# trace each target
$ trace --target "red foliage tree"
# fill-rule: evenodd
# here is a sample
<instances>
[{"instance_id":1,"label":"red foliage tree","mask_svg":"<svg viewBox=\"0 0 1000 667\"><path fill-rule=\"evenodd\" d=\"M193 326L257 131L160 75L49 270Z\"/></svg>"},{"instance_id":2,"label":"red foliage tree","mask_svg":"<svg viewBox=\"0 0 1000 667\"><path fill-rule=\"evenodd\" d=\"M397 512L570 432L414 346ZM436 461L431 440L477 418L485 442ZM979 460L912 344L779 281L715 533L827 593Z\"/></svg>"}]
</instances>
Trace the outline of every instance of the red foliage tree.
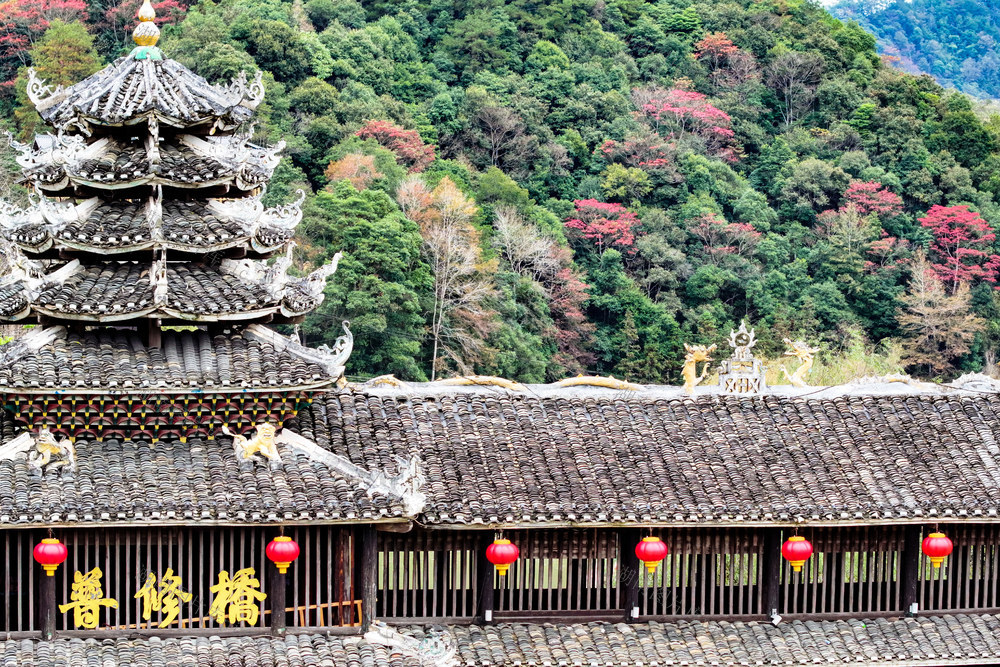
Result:
<instances>
[{"instance_id":1,"label":"red foliage tree","mask_svg":"<svg viewBox=\"0 0 1000 667\"><path fill-rule=\"evenodd\" d=\"M746 256L751 254L756 247L762 235L747 223L729 222L714 214L706 214L699 217L696 223L690 229L691 234L701 242L705 251L715 264L726 255Z\"/></svg>"},{"instance_id":2,"label":"red foliage tree","mask_svg":"<svg viewBox=\"0 0 1000 667\"><path fill-rule=\"evenodd\" d=\"M61 20L68 23L73 21L86 19L87 11L85 0L8 0L0 3L0 89L6 94L12 94L14 83L18 68L28 64L28 50L36 39L42 35L53 20Z\"/></svg>"},{"instance_id":3,"label":"red foliage tree","mask_svg":"<svg viewBox=\"0 0 1000 667\"><path fill-rule=\"evenodd\" d=\"M620 204L599 202L593 199L587 200L574 200L576 217L567 220L564 224L567 229L572 230L571 235L591 241L596 245L599 253L603 254L608 247L615 246L634 254L637 228L641 224L637 215Z\"/></svg>"},{"instance_id":4,"label":"red foliage tree","mask_svg":"<svg viewBox=\"0 0 1000 667\"><path fill-rule=\"evenodd\" d=\"M902 200L898 195L883 187L881 183L873 181L856 181L851 182L844 194L844 208L852 203L861 215L877 214L881 217L893 217L901 213L903 204Z\"/></svg>"},{"instance_id":5,"label":"red foliage tree","mask_svg":"<svg viewBox=\"0 0 1000 667\"><path fill-rule=\"evenodd\" d=\"M882 271L892 271L900 269L908 263L911 250L909 241L891 236L886 232L882 230L881 238L871 243L868 248L864 265L865 270L869 273L878 273Z\"/></svg>"},{"instance_id":6,"label":"red foliage tree","mask_svg":"<svg viewBox=\"0 0 1000 667\"><path fill-rule=\"evenodd\" d=\"M996 236L989 224L976 212L972 211L965 205L948 207L935 205L919 221L923 227L929 230L934 238L931 244L931 268L937 278L948 285L951 293L955 293L961 283L977 280L984 280L996 284L1000 265L1000 255L988 252Z\"/></svg>"},{"instance_id":7,"label":"red foliage tree","mask_svg":"<svg viewBox=\"0 0 1000 667\"><path fill-rule=\"evenodd\" d=\"M381 145L394 153L402 164L412 173L422 172L435 158L433 146L425 144L416 130L406 130L388 121L370 120L355 134L361 138L373 138Z\"/></svg>"},{"instance_id":8,"label":"red foliage tree","mask_svg":"<svg viewBox=\"0 0 1000 667\"><path fill-rule=\"evenodd\" d=\"M599 148L600 153L606 160L642 170L661 177L668 181L677 182L681 179L676 163L676 145L665 140L654 132L648 131L620 141L608 140Z\"/></svg>"},{"instance_id":9,"label":"red foliage tree","mask_svg":"<svg viewBox=\"0 0 1000 667\"><path fill-rule=\"evenodd\" d=\"M722 32L709 33L694 45L694 54L695 58L707 63L713 71L726 63L729 58L740 52L739 48Z\"/></svg>"},{"instance_id":10,"label":"red foliage tree","mask_svg":"<svg viewBox=\"0 0 1000 667\"><path fill-rule=\"evenodd\" d=\"M595 325L587 320L585 312L585 305L589 297L588 291L589 287L582 279L578 271L572 267L570 250L556 247L555 257L563 267L546 280L546 289L549 299L549 307L555 329L555 337L558 350L553 360L571 373L582 373L596 359L591 350Z\"/></svg>"},{"instance_id":11,"label":"red foliage tree","mask_svg":"<svg viewBox=\"0 0 1000 667\"><path fill-rule=\"evenodd\" d=\"M687 135L694 135L703 140L709 153L728 161L736 161L737 155L734 132L731 128L731 116L709 103L706 96L695 91L677 88L666 91L648 91L640 105L640 115L651 121L656 130L667 132L681 140Z\"/></svg>"},{"instance_id":12,"label":"red foliage tree","mask_svg":"<svg viewBox=\"0 0 1000 667\"><path fill-rule=\"evenodd\" d=\"M745 101L746 91L738 91L745 83L760 79L760 70L753 55L736 47L724 33L711 33L694 45L694 57L706 65L709 75L717 90L737 93L737 98L741 101Z\"/></svg>"}]
</instances>

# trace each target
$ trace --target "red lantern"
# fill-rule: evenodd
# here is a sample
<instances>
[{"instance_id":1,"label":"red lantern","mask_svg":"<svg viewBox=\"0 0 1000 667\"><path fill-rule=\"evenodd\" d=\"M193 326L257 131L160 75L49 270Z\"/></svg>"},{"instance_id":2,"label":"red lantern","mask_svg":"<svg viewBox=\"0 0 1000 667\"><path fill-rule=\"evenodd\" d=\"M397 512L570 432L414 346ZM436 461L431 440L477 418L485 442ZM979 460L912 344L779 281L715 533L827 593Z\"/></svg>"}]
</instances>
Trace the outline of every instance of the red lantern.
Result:
<instances>
[{"instance_id":1,"label":"red lantern","mask_svg":"<svg viewBox=\"0 0 1000 667\"><path fill-rule=\"evenodd\" d=\"M48 576L53 576L58 566L66 560L68 553L66 546L60 543L59 539L51 538L46 538L36 545L33 551L33 557L41 565Z\"/></svg>"},{"instance_id":2,"label":"red lantern","mask_svg":"<svg viewBox=\"0 0 1000 667\"><path fill-rule=\"evenodd\" d=\"M813 552L812 544L803 537L795 535L789 538L783 545L781 551L784 558L789 561L794 572L800 572L804 564L811 556Z\"/></svg>"},{"instance_id":3,"label":"red lantern","mask_svg":"<svg viewBox=\"0 0 1000 667\"><path fill-rule=\"evenodd\" d=\"M654 574L660 562L668 555L669 551L668 546L657 537L646 537L635 547L635 554L651 574Z\"/></svg>"},{"instance_id":4,"label":"red lantern","mask_svg":"<svg viewBox=\"0 0 1000 667\"><path fill-rule=\"evenodd\" d=\"M299 545L289 537L285 536L277 536L266 546L266 556L273 561L279 572L285 574L292 561L299 556L300 552Z\"/></svg>"},{"instance_id":5,"label":"red lantern","mask_svg":"<svg viewBox=\"0 0 1000 667\"><path fill-rule=\"evenodd\" d=\"M943 560L953 552L953 543L944 533L938 532L932 532L922 541L922 550L931 562L934 568L940 568Z\"/></svg>"},{"instance_id":6,"label":"red lantern","mask_svg":"<svg viewBox=\"0 0 1000 667\"><path fill-rule=\"evenodd\" d=\"M511 564L515 562L519 556L519 548L506 539L496 539L492 544L488 546L486 553L487 558L495 567L500 576L506 575Z\"/></svg>"}]
</instances>

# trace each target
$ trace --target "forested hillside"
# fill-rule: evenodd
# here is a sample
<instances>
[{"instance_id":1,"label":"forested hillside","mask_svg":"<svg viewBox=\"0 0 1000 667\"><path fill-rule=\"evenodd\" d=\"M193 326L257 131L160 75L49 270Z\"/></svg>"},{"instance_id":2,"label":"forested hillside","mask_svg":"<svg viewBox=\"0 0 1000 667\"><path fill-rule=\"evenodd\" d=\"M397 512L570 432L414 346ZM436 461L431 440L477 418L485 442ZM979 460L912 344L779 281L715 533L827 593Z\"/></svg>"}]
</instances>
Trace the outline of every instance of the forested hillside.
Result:
<instances>
[{"instance_id":1,"label":"forested hillside","mask_svg":"<svg viewBox=\"0 0 1000 667\"><path fill-rule=\"evenodd\" d=\"M943 378L993 362L1000 339L1000 250L995 231L1000 221L1000 118L980 119L965 96L947 93L928 76L914 77L882 65L871 35L804 0L372 0L205 0L189 7L169 0L156 5L164 30L163 51L213 81L227 81L241 71L263 70L269 94L255 130L260 141L288 143L266 204L292 201L299 187L308 193L295 259L303 271L343 249L345 255L320 311L302 326L309 343L333 342L348 318L357 339L349 373L359 377L392 372L404 380L471 372L542 382L587 370L647 382L677 381L685 343L720 344L742 317L756 327L762 354L780 355L785 337L822 345L829 364L843 355L891 356L885 345L894 340L910 373ZM0 80L6 80L2 122L22 136L36 130L37 115L25 105L23 70L29 62L52 83L69 83L128 50L128 31L139 1L9 0L0 4ZM17 193L8 171L0 185Z\"/></svg>"},{"instance_id":2,"label":"forested hillside","mask_svg":"<svg viewBox=\"0 0 1000 667\"><path fill-rule=\"evenodd\" d=\"M901 66L909 70L929 73L945 86L953 87L980 98L1000 99L1000 4L991 0L840 0L830 10L843 19L854 19L877 36L884 53L899 60Z\"/></svg>"}]
</instances>

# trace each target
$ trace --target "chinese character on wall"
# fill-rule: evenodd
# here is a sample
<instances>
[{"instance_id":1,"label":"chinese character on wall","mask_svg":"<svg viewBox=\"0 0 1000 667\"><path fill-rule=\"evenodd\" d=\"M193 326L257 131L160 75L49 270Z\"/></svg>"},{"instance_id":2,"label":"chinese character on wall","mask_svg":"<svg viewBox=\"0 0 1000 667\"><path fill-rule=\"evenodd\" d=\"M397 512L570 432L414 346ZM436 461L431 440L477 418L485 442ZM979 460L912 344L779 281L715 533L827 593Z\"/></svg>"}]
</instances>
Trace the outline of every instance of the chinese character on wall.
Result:
<instances>
[{"instance_id":1,"label":"chinese character on wall","mask_svg":"<svg viewBox=\"0 0 1000 667\"><path fill-rule=\"evenodd\" d=\"M182 583L181 577L174 575L172 568L168 568L160 580L159 588L156 587L156 575L149 574L143 587L133 596L137 599L142 599L143 603L142 618L147 621L151 620L152 611L162 611L165 616L157 627L163 628L173 623L177 618L179 611L179 602L190 602L193 597L191 593L180 590Z\"/></svg>"},{"instance_id":2,"label":"chinese character on wall","mask_svg":"<svg viewBox=\"0 0 1000 667\"><path fill-rule=\"evenodd\" d=\"M114 599L102 597L101 584L102 572L98 566L85 575L78 571L74 575L74 581L71 587L70 602L59 606L60 612L65 613L73 608L74 613L74 626L83 629L96 629L99 623L100 607L104 606L114 609L118 609L118 602Z\"/></svg>"},{"instance_id":3,"label":"chinese character on wall","mask_svg":"<svg viewBox=\"0 0 1000 667\"><path fill-rule=\"evenodd\" d=\"M211 592L215 594L209 613L220 624L228 623L233 624L243 621L251 625L256 624L259 616L258 602L265 600L267 595L259 591L261 582L254 576L256 571L252 568L245 568L236 572L231 579L227 570L221 571L218 576L218 583L210 588Z\"/></svg>"}]
</instances>

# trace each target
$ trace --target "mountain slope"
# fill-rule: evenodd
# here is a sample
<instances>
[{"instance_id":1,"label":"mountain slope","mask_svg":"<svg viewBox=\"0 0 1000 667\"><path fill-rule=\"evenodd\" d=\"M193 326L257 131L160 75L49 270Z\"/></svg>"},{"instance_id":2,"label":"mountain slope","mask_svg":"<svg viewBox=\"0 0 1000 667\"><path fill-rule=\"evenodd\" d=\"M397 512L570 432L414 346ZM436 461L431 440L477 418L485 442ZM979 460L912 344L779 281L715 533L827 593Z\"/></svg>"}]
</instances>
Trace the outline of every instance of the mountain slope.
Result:
<instances>
[{"instance_id":1,"label":"mountain slope","mask_svg":"<svg viewBox=\"0 0 1000 667\"><path fill-rule=\"evenodd\" d=\"M1000 3L989 0L844 0L831 7L832 13L843 19L854 19L878 37L880 49L885 54L899 57L901 66L908 71L930 73L943 85L956 88L976 97L1000 98L1000 54L997 47L1000 42Z\"/></svg>"}]
</instances>

